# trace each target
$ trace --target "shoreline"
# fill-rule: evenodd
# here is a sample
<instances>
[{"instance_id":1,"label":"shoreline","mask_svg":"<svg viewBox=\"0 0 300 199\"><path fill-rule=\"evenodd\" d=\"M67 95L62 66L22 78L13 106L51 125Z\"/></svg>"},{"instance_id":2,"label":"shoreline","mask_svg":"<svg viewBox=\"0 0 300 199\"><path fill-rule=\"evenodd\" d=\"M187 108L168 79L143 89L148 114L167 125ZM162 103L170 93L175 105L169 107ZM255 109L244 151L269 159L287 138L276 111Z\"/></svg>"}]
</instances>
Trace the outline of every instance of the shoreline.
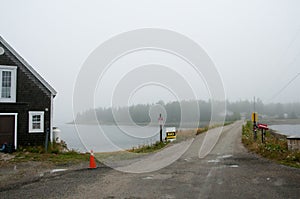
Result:
<instances>
[{"instance_id":1,"label":"shoreline","mask_svg":"<svg viewBox=\"0 0 300 199\"><path fill-rule=\"evenodd\" d=\"M261 119L262 121L262 123L266 123L270 126L275 125L300 125L300 118L298 119ZM258 122L260 122L259 120Z\"/></svg>"},{"instance_id":2,"label":"shoreline","mask_svg":"<svg viewBox=\"0 0 300 199\"><path fill-rule=\"evenodd\" d=\"M268 124L271 131L271 132L275 134L275 137L283 138L285 139L290 136L300 136L300 134L299 133L291 132L287 131L289 130L280 130L272 128L272 126L281 126L286 125L291 126L296 125L300 125L300 119L273 119L265 122Z\"/></svg>"},{"instance_id":3,"label":"shoreline","mask_svg":"<svg viewBox=\"0 0 300 199\"><path fill-rule=\"evenodd\" d=\"M114 126L119 125L126 126L139 126L144 127L148 126L153 127L158 126L158 123L134 123L134 125L132 123L124 122L112 123L114 122L98 122L94 121L88 122L77 122L71 121L73 122L68 122L63 124L72 125L92 125L90 126L97 125L101 125ZM202 128L209 125L211 126L222 123L221 121L219 122L210 123L210 121L202 121L198 123L198 128ZM189 129L190 128L195 128L195 124L196 126L197 122L184 122L180 127ZM174 127L179 128L179 125L178 123L166 123L162 126L167 127ZM226 125L228 123L235 122L233 121L224 121L224 125Z\"/></svg>"}]
</instances>

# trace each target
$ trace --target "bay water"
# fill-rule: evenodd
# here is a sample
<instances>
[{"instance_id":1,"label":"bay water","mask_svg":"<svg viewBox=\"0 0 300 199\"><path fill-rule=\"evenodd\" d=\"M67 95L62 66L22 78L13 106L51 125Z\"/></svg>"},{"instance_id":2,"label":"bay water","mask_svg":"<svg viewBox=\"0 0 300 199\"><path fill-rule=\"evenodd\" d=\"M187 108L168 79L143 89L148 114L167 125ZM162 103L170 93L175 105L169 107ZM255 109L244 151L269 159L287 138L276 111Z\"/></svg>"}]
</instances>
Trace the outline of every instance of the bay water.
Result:
<instances>
[{"instance_id":1,"label":"bay water","mask_svg":"<svg viewBox=\"0 0 300 199\"><path fill-rule=\"evenodd\" d=\"M61 131L60 136L61 140L65 141L68 148L81 152L86 152L92 150L95 152L108 152L124 150L144 145L149 145L158 141L159 139L159 127L149 126L144 127L138 126L127 126L105 125L84 125L66 124L56 125Z\"/></svg>"},{"instance_id":2,"label":"bay water","mask_svg":"<svg viewBox=\"0 0 300 199\"><path fill-rule=\"evenodd\" d=\"M278 133L289 136L300 136L300 124L292 124L294 125L288 124L285 124L281 125L272 125L268 127L270 128L277 131Z\"/></svg>"}]
</instances>

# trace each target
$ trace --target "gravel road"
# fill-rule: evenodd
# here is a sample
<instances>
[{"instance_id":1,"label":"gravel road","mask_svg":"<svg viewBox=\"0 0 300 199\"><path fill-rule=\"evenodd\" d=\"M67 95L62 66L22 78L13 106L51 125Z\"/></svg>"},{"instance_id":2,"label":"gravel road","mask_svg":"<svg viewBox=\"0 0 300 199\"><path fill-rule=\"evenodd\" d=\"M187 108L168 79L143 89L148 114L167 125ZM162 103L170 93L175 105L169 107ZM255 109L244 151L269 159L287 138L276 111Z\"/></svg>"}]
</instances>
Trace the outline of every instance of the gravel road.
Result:
<instances>
[{"instance_id":1,"label":"gravel road","mask_svg":"<svg viewBox=\"0 0 300 199\"><path fill-rule=\"evenodd\" d=\"M242 122L236 122L234 124L224 127L219 139L212 151L205 157L199 159L199 150L204 140L205 134L201 134L194 139L186 152L178 159L168 166L158 170L145 173L127 173L115 170L105 166L102 166L94 170L82 170L64 173L43 178L40 181L20 186L14 189L6 190L0 192L2 198L299 198L300 194L300 169L297 169L275 164L254 154L249 153L241 144L241 130ZM143 164L140 162L135 164L136 167L145 167L156 159L145 159ZM173 150L185 149L183 145L190 144L186 142L179 143ZM160 152L158 158L171 152L167 149ZM144 158L154 158L154 156L147 156Z\"/></svg>"}]
</instances>

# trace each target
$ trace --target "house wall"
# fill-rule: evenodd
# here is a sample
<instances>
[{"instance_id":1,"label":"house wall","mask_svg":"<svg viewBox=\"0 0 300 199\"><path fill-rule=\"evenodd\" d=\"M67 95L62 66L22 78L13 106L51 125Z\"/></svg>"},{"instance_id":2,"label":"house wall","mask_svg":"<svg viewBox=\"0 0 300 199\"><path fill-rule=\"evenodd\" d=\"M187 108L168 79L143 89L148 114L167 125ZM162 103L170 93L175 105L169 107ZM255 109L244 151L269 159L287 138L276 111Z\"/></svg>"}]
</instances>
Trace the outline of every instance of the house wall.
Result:
<instances>
[{"instance_id":1,"label":"house wall","mask_svg":"<svg viewBox=\"0 0 300 199\"><path fill-rule=\"evenodd\" d=\"M0 42L0 46L5 49L5 54L0 56L0 65L17 66L17 84L16 103L0 103L0 112L5 113L18 113L17 136L17 146L38 145L43 145L45 142L46 130L49 129L50 131L51 99L51 94L27 68L10 52ZM40 133L29 133L29 111L44 111L44 132ZM48 140L50 140L50 134L49 132ZM48 109L48 111L45 110Z\"/></svg>"}]
</instances>

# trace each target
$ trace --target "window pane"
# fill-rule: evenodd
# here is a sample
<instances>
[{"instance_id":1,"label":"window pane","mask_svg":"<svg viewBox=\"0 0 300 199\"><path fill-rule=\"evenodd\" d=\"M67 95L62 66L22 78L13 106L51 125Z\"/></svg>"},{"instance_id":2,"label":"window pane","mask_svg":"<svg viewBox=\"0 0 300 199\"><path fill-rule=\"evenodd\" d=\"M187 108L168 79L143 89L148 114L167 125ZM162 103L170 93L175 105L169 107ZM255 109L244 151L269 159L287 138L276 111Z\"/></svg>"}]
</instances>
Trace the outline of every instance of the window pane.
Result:
<instances>
[{"instance_id":1,"label":"window pane","mask_svg":"<svg viewBox=\"0 0 300 199\"><path fill-rule=\"evenodd\" d=\"M1 96L3 98L11 98L11 71L2 71L2 79Z\"/></svg>"},{"instance_id":2,"label":"window pane","mask_svg":"<svg viewBox=\"0 0 300 199\"><path fill-rule=\"evenodd\" d=\"M32 126L33 129L40 129L41 128L41 124L39 123L33 123Z\"/></svg>"},{"instance_id":3,"label":"window pane","mask_svg":"<svg viewBox=\"0 0 300 199\"><path fill-rule=\"evenodd\" d=\"M32 128L35 129L41 129L41 115L33 115L32 118Z\"/></svg>"},{"instance_id":4,"label":"window pane","mask_svg":"<svg viewBox=\"0 0 300 199\"><path fill-rule=\"evenodd\" d=\"M41 118L41 115L33 115L32 117L32 121L35 122L40 122Z\"/></svg>"}]
</instances>

